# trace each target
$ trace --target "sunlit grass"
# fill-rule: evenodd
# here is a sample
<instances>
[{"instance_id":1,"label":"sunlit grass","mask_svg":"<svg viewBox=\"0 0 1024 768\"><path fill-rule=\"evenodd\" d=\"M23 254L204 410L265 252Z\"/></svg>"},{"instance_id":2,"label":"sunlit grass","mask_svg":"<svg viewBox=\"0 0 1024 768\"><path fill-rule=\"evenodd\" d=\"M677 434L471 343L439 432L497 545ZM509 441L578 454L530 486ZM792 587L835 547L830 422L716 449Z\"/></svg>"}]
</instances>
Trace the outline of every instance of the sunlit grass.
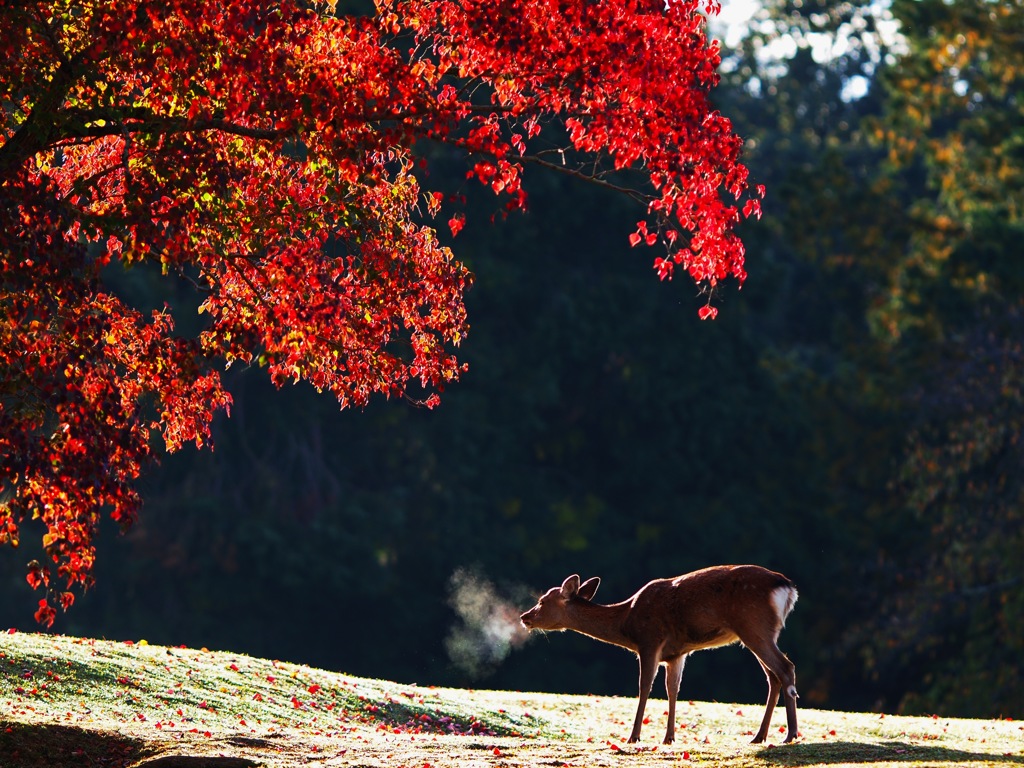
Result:
<instances>
[{"instance_id":1,"label":"sunlit grass","mask_svg":"<svg viewBox=\"0 0 1024 768\"><path fill-rule=\"evenodd\" d=\"M665 727L665 701L651 700L641 745L626 745L635 705L635 699L450 689L398 684L224 652L17 633L0 637L0 766L144 765L148 758L176 754L249 760L252 765L282 766L315 760L327 765L407 765L584 766L686 763L738 766L899 764L957 766L1024 765L1024 723L801 710L800 742L783 746L785 716L781 713L765 747L748 744L761 717L762 706L681 701L677 719L677 742L668 746L659 743Z\"/></svg>"}]
</instances>

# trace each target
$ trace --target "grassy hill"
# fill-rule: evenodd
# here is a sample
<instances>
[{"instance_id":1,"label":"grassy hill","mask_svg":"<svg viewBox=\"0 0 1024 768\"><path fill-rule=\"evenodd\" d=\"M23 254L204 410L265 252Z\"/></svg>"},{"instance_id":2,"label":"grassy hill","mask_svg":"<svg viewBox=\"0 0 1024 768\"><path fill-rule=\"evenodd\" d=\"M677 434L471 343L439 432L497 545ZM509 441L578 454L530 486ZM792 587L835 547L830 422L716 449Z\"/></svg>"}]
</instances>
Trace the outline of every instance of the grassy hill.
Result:
<instances>
[{"instance_id":1,"label":"grassy hill","mask_svg":"<svg viewBox=\"0 0 1024 768\"><path fill-rule=\"evenodd\" d=\"M801 710L801 741L782 746L784 714L779 712L769 746L748 744L760 719L763 705L680 702L676 744L663 746L666 702L652 699L641 746L625 744L635 709L635 699L434 688L368 679L230 653L21 633L0 634L0 766L66 768L87 766L165 768L242 768L246 766L387 766L391 768L614 766L713 765L717 768L883 764L906 766L1024 766L1024 722L909 717Z\"/></svg>"}]
</instances>

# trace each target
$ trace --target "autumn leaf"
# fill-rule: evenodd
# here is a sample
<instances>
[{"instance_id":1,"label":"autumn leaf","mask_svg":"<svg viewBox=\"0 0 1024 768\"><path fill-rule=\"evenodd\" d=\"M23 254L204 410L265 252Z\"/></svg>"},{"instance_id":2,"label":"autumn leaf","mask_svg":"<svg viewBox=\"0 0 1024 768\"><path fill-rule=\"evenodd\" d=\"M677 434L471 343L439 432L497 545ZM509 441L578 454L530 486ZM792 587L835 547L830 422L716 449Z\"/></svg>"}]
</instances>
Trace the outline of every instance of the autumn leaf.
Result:
<instances>
[{"instance_id":1,"label":"autumn leaf","mask_svg":"<svg viewBox=\"0 0 1024 768\"><path fill-rule=\"evenodd\" d=\"M463 161L467 183L498 197L503 214L528 207L527 171L563 174L605 187L638 204L642 219L622 243L665 247L655 269L666 280L676 263L703 289L745 279L743 247L734 230L741 216L757 216L763 189L750 192L740 136L710 102L721 54L707 39L704 11L714 12L718 3L686 0L655 6L624 0L591 3L509 0L497 14L492 4L436 0L380 0L373 17L337 16L334 4L170 1L155 19L148 5L126 1L114 14L104 4L3 4L0 25L7 52L0 66L0 242L0 392L34 392L32 399L4 399L0 417L0 541L15 545L25 520L39 519L53 571L29 570L28 585L56 590L48 599L69 608L72 594L91 585L100 513L129 529L142 506L137 481L159 452L211 446L213 418L232 409L221 371L233 363L259 366L277 387L304 380L345 407L363 407L375 399L403 398L432 408L467 369L456 353L468 330L464 296L473 276L438 236L444 221L453 238L466 226L465 197L421 190L433 162ZM195 286L205 326L192 336L182 335L169 308L143 313L105 284L112 271L141 264ZM48 627L55 617L48 601L35 614ZM628 171L629 187L610 183L614 173Z\"/></svg>"}]
</instances>

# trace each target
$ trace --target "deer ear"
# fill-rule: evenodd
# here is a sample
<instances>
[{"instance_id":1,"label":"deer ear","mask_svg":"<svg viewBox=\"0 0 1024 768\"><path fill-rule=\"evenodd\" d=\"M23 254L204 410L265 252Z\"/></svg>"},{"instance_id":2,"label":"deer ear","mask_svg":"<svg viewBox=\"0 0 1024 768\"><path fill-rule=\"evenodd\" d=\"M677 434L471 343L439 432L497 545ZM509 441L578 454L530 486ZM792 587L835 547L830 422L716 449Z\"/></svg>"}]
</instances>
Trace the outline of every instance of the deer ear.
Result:
<instances>
[{"instance_id":1,"label":"deer ear","mask_svg":"<svg viewBox=\"0 0 1024 768\"><path fill-rule=\"evenodd\" d=\"M565 599L570 599L575 597L580 587L580 577L577 575L573 575L566 578L562 584L561 589L561 596Z\"/></svg>"},{"instance_id":2,"label":"deer ear","mask_svg":"<svg viewBox=\"0 0 1024 768\"><path fill-rule=\"evenodd\" d=\"M579 587L578 596L583 599L590 600L593 598L600 584L600 577L593 577L585 582Z\"/></svg>"}]
</instances>

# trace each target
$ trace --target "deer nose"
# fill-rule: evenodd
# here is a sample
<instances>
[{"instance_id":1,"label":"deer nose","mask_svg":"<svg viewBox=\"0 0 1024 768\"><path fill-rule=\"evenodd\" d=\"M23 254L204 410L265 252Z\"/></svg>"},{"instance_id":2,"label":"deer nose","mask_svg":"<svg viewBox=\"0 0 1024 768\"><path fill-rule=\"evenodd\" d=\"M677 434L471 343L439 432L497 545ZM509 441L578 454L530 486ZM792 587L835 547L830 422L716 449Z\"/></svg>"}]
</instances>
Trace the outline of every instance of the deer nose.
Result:
<instances>
[{"instance_id":1,"label":"deer nose","mask_svg":"<svg viewBox=\"0 0 1024 768\"><path fill-rule=\"evenodd\" d=\"M531 628L531 624L533 616L535 609L531 609L520 616L520 621L527 629Z\"/></svg>"}]
</instances>

